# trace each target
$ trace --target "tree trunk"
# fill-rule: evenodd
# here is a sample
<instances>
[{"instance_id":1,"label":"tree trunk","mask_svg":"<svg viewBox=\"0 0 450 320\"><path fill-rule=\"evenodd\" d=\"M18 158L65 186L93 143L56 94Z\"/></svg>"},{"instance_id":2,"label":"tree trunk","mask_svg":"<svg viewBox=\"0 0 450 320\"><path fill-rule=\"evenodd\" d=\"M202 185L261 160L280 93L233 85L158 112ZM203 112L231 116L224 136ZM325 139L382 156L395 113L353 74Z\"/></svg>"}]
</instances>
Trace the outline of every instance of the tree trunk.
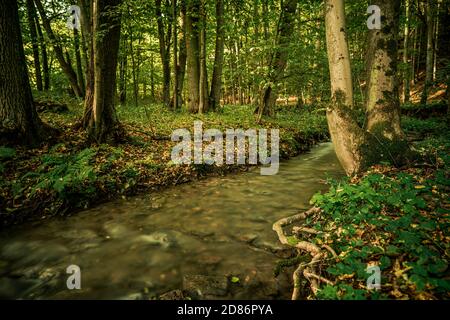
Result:
<instances>
[{"instance_id":1,"label":"tree trunk","mask_svg":"<svg viewBox=\"0 0 450 320\"><path fill-rule=\"evenodd\" d=\"M0 143L5 143L18 142L31 145L36 145L41 141L44 135L43 125L39 118L34 105L27 69L24 52L18 12L17 1L13 0L2 0L0 3L0 135L1 139Z\"/></svg>"},{"instance_id":2,"label":"tree trunk","mask_svg":"<svg viewBox=\"0 0 450 320\"><path fill-rule=\"evenodd\" d=\"M206 17L205 4L204 0L202 0L200 7L200 20L201 18L200 27L200 40L199 44L200 48L200 61L199 94L199 113L203 113L207 112L209 108L208 93L207 75L206 58Z\"/></svg>"},{"instance_id":3,"label":"tree trunk","mask_svg":"<svg viewBox=\"0 0 450 320\"><path fill-rule=\"evenodd\" d=\"M91 104L86 106L85 115L89 115L86 128L88 133L89 139L93 142L101 143L106 142L114 142L121 139L121 135L119 123L115 112L116 72L120 39L120 8L121 0L93 0L91 16L92 18L92 34L94 35L92 60L93 66L93 92Z\"/></svg>"},{"instance_id":4,"label":"tree trunk","mask_svg":"<svg viewBox=\"0 0 450 320\"><path fill-rule=\"evenodd\" d=\"M210 105L212 110L216 110L220 107L220 103L222 80L222 72L223 66L225 33L224 24L224 4L223 0L216 0L216 20L217 18L216 33L215 56L214 62L213 73L211 83L210 101Z\"/></svg>"},{"instance_id":5,"label":"tree trunk","mask_svg":"<svg viewBox=\"0 0 450 320\"><path fill-rule=\"evenodd\" d=\"M368 89L367 114L367 126L364 131L357 123L353 108L353 101L352 80L348 47L346 38L344 5L343 0L327 0L325 17L328 58L329 62L332 93L332 103L327 110L327 118L330 132L337 156L347 174L351 175L361 172L369 166L383 160L391 160L397 165L407 154L407 146L400 127L399 104L396 61L398 52L397 41L400 0L378 0L373 3L379 6L383 15L383 30L371 30L369 36L371 44L368 59L369 78Z\"/></svg>"},{"instance_id":6,"label":"tree trunk","mask_svg":"<svg viewBox=\"0 0 450 320\"><path fill-rule=\"evenodd\" d=\"M161 5L161 0L155 0L155 8L157 20L158 34L159 43L160 51L160 55L163 68L163 102L167 107L170 106L170 47L171 31L171 27L170 23L167 23L167 31L163 20L165 15L167 17L168 9L170 6L167 0L164 8L166 14L163 16Z\"/></svg>"},{"instance_id":7,"label":"tree trunk","mask_svg":"<svg viewBox=\"0 0 450 320\"><path fill-rule=\"evenodd\" d=\"M47 17L44 9L42 5L41 0L34 0L42 20L45 31L46 30L47 34L53 45L55 55L64 73L65 73L74 92L78 97L83 97L83 93L82 89L78 86L77 76L72 66L65 60L63 51L61 47L58 43L56 37L53 32L51 28L50 22Z\"/></svg>"},{"instance_id":8,"label":"tree trunk","mask_svg":"<svg viewBox=\"0 0 450 320\"><path fill-rule=\"evenodd\" d=\"M150 82L151 88L151 94L152 100L154 103L155 99L155 87L154 70L154 56L153 52L151 52L150 61L150 76L151 84Z\"/></svg>"},{"instance_id":9,"label":"tree trunk","mask_svg":"<svg viewBox=\"0 0 450 320\"><path fill-rule=\"evenodd\" d=\"M33 59L35 73L36 85L38 91L43 91L43 85L42 78L40 61L39 48L37 39L36 22L36 11L33 0L27 0L26 2L27 12L27 16L28 24L30 32L30 36L32 45Z\"/></svg>"},{"instance_id":10,"label":"tree trunk","mask_svg":"<svg viewBox=\"0 0 450 320\"><path fill-rule=\"evenodd\" d=\"M82 92L83 97L84 97L85 91L85 84L83 71L81 55L80 44L80 35L77 29L73 29L74 37L74 43L76 62L77 74L78 84Z\"/></svg>"},{"instance_id":11,"label":"tree trunk","mask_svg":"<svg viewBox=\"0 0 450 320\"><path fill-rule=\"evenodd\" d=\"M130 37L130 44L129 44L132 69L133 87L133 91L134 103L135 107L138 107L138 87L136 69L137 69L135 56L133 43L134 39L133 36L133 31L130 27L129 33Z\"/></svg>"},{"instance_id":12,"label":"tree trunk","mask_svg":"<svg viewBox=\"0 0 450 320\"><path fill-rule=\"evenodd\" d=\"M273 109L275 105L277 97L277 87L278 83L282 77L287 64L288 54L289 54L288 49L289 44L295 19L295 14L298 0L285 0L283 3L278 26L277 35L276 48L271 60L269 68L268 82L262 95L262 98L257 110L258 120L260 120L263 114L269 116L273 114Z\"/></svg>"},{"instance_id":13,"label":"tree trunk","mask_svg":"<svg viewBox=\"0 0 450 320\"><path fill-rule=\"evenodd\" d=\"M119 100L121 104L127 103L126 102L126 93L127 87L126 89L127 76L126 78L127 70L127 60L126 43L127 43L126 39L124 39L123 44L123 49L120 56L119 77Z\"/></svg>"},{"instance_id":14,"label":"tree trunk","mask_svg":"<svg viewBox=\"0 0 450 320\"><path fill-rule=\"evenodd\" d=\"M409 53L409 44L410 22L410 0L405 0L405 11L406 18L404 32L404 40L403 44L404 48L403 56L404 70L403 96L403 103L409 102L410 98L410 76Z\"/></svg>"},{"instance_id":15,"label":"tree trunk","mask_svg":"<svg viewBox=\"0 0 450 320\"><path fill-rule=\"evenodd\" d=\"M181 107L183 104L182 91L183 93L184 82L186 67L187 54L186 49L186 5L185 0L182 0L180 9L181 13L181 24L182 22L181 28L182 36L179 41L179 49L178 64L176 69L178 85L177 84L178 92L178 96L176 109Z\"/></svg>"},{"instance_id":16,"label":"tree trunk","mask_svg":"<svg viewBox=\"0 0 450 320\"><path fill-rule=\"evenodd\" d=\"M373 30L369 31L369 41L374 44L374 49L369 60L371 64L369 72L368 86L367 115L367 131L380 138L381 137L390 143L396 143L403 140L403 133L400 127L400 108L397 75L397 36L399 28L398 24L400 12L400 0L377 0L376 3L380 7L382 14L383 28L380 30Z\"/></svg>"},{"instance_id":17,"label":"tree trunk","mask_svg":"<svg viewBox=\"0 0 450 320\"><path fill-rule=\"evenodd\" d=\"M428 91L432 85L433 77L433 67L434 47L433 43L434 37L434 13L435 15L434 9L435 5L434 0L427 0L426 11L426 16L427 41L426 64L426 77L421 99L421 104L426 104L428 99Z\"/></svg>"},{"instance_id":18,"label":"tree trunk","mask_svg":"<svg viewBox=\"0 0 450 320\"><path fill-rule=\"evenodd\" d=\"M173 10L173 18L172 16L173 24L173 68L174 72L173 95L173 101L171 105L172 105L173 109L177 109L179 104L178 101L179 97L178 84L179 84L178 79L178 56L177 58L178 52L178 19L177 2L176 0L172 0Z\"/></svg>"},{"instance_id":19,"label":"tree trunk","mask_svg":"<svg viewBox=\"0 0 450 320\"><path fill-rule=\"evenodd\" d=\"M363 131L357 124L352 114L353 104L353 94L351 70L350 59L347 41L344 8L344 0L326 0L325 9L326 38L331 84L332 103L327 109L327 120L332 141L338 158L347 175L351 175L362 170L362 160L363 156L360 147L363 142Z\"/></svg>"},{"instance_id":20,"label":"tree trunk","mask_svg":"<svg viewBox=\"0 0 450 320\"><path fill-rule=\"evenodd\" d=\"M200 4L200 0L192 0L187 3L186 26L186 40L187 62L188 86L188 92L189 96L188 101L188 110L193 113L197 113L199 110L199 103L200 97L199 93L200 89L200 68L199 51L200 37L199 26Z\"/></svg>"},{"instance_id":21,"label":"tree trunk","mask_svg":"<svg viewBox=\"0 0 450 320\"><path fill-rule=\"evenodd\" d=\"M36 25L38 38L41 50L42 65L43 81L43 89L44 91L48 91L50 87L50 77L49 66L48 62L47 49L45 41L37 14L35 16L35 23Z\"/></svg>"}]
</instances>

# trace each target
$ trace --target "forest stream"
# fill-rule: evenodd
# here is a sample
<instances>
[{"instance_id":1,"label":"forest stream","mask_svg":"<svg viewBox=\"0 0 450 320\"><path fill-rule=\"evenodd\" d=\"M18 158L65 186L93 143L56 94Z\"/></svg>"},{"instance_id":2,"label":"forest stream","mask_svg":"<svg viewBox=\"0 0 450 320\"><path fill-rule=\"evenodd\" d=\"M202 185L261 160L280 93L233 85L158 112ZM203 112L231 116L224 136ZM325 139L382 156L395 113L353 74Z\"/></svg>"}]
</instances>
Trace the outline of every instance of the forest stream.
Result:
<instances>
[{"instance_id":1,"label":"forest stream","mask_svg":"<svg viewBox=\"0 0 450 320\"><path fill-rule=\"evenodd\" d=\"M315 147L308 153L281 163L278 176L261 176L258 169L246 173L215 177L169 188L161 192L113 201L76 214L67 218L57 218L41 223L28 224L12 228L0 234L0 297L4 298L147 299L177 289L193 290L202 294L201 298L258 299L289 299L291 292L290 274L282 273L275 279L273 273L277 261L289 254L278 241L271 225L277 220L308 208L311 196L316 192L327 188L323 181L329 177L338 177L343 175L330 142ZM66 286L66 268L73 263L81 268L81 290L68 290Z\"/></svg>"}]
</instances>

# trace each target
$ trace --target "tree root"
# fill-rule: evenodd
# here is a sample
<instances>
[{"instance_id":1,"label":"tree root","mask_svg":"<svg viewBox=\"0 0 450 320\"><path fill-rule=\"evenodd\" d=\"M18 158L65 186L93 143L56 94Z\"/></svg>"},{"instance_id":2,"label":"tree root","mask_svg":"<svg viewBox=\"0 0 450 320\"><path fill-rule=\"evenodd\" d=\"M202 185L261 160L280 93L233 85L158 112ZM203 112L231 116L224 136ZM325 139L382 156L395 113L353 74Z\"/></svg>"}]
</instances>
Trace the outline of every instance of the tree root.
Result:
<instances>
[{"instance_id":1,"label":"tree root","mask_svg":"<svg viewBox=\"0 0 450 320\"><path fill-rule=\"evenodd\" d=\"M307 241L300 241L295 244L289 243L288 238L283 229L286 226L298 221L303 220L307 217L321 212L320 208L314 207L307 211L293 216L281 219L273 224L273 229L277 234L279 239L282 244L291 246L308 253L313 257L309 263L300 263L293 274L294 289L292 295L292 300L298 300L301 295L301 278L302 276L309 282L312 293L316 295L319 289L319 285L321 282L332 285L335 283L319 275L318 265L325 260L327 260L328 252L332 255L334 259L338 257L335 251L329 245L322 245L322 249L316 245ZM303 232L316 235L323 233L310 228L295 226L292 231L297 234ZM326 251L322 250L323 247Z\"/></svg>"}]
</instances>

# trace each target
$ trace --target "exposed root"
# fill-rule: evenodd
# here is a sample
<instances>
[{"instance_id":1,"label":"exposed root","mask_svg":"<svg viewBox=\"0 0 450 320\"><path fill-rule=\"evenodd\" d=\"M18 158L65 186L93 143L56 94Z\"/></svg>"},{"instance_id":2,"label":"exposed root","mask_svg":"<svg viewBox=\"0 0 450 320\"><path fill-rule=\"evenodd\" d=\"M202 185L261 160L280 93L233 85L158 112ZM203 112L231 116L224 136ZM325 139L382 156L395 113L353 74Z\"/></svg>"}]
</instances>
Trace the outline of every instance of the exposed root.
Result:
<instances>
[{"instance_id":1,"label":"exposed root","mask_svg":"<svg viewBox=\"0 0 450 320\"><path fill-rule=\"evenodd\" d=\"M294 226L292 229L293 233L297 234L302 233L302 232L311 234L316 235L322 234L322 232L320 231L314 230L316 229L304 227Z\"/></svg>"},{"instance_id":2,"label":"exposed root","mask_svg":"<svg viewBox=\"0 0 450 320\"><path fill-rule=\"evenodd\" d=\"M321 246L323 247L321 248L324 248L330 252L332 254L333 258L337 258L338 257L335 251L329 246L325 244Z\"/></svg>"},{"instance_id":3,"label":"exposed root","mask_svg":"<svg viewBox=\"0 0 450 320\"><path fill-rule=\"evenodd\" d=\"M306 219L306 217L320 212L320 208L313 207L307 211L293 216L281 219L273 224L273 230L276 232L281 243L309 253L313 257L309 263L301 263L293 273L293 277L294 287L292 295L292 300L298 300L301 295L301 277L303 276L309 282L311 290L315 296L319 289L319 285L321 282L332 285L335 283L319 275L319 271L318 269L320 262L327 260L328 252L332 254L333 258L338 258L336 253L329 245L321 245L326 251L323 250L313 243L306 241L300 241L294 244L288 242L288 237L282 228L286 226L298 221ZM292 229L294 233L298 234L303 232L305 233L317 235L322 233L322 232L309 228L296 226Z\"/></svg>"}]
</instances>

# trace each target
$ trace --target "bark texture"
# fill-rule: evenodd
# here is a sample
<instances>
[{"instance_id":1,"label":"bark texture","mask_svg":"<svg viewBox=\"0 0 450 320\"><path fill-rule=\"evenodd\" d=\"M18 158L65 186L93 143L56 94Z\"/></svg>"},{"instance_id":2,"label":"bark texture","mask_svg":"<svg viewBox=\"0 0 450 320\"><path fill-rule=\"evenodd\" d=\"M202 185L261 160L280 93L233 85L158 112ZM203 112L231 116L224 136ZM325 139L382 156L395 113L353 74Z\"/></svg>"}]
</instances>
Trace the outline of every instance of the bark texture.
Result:
<instances>
[{"instance_id":1,"label":"bark texture","mask_svg":"<svg viewBox=\"0 0 450 320\"><path fill-rule=\"evenodd\" d=\"M216 32L215 55L213 71L211 83L210 102L210 106L212 110L217 110L220 106L220 102L222 82L222 74L224 55L225 32L224 27L224 4L223 0L216 0L216 20L217 18Z\"/></svg>"},{"instance_id":2,"label":"bark texture","mask_svg":"<svg viewBox=\"0 0 450 320\"><path fill-rule=\"evenodd\" d=\"M23 47L18 12L17 1L13 0L4 0L0 2L0 143L15 143L17 142L32 145L36 145L41 141L44 135L43 125L39 118L34 105L29 80Z\"/></svg>"},{"instance_id":3,"label":"bark texture","mask_svg":"<svg viewBox=\"0 0 450 320\"><path fill-rule=\"evenodd\" d=\"M93 66L91 77L93 91L90 99L85 101L85 119L84 123L91 141L99 143L108 142L114 142L120 140L122 132L115 112L116 72L120 39L120 8L121 0L92 0L92 33L94 36L92 49L91 62Z\"/></svg>"}]
</instances>

